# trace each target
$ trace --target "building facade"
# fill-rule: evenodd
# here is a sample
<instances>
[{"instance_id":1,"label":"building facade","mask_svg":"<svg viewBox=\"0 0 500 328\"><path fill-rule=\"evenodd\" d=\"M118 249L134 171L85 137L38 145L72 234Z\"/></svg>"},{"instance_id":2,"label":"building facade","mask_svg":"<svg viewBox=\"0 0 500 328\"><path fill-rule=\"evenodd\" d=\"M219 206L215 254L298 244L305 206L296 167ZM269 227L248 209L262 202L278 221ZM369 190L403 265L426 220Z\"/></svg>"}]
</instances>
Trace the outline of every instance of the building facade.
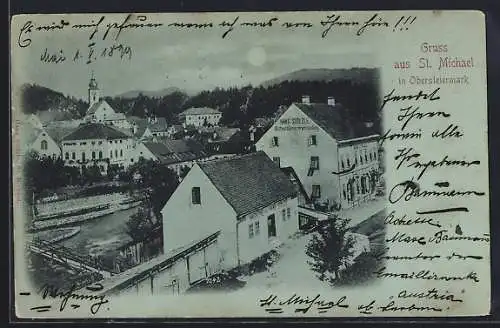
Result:
<instances>
[{"instance_id":1,"label":"building facade","mask_svg":"<svg viewBox=\"0 0 500 328\"><path fill-rule=\"evenodd\" d=\"M106 174L109 165L114 165L121 168L127 167L131 163L127 160L131 157L129 153L133 148L133 140L127 135L111 126L97 123L87 123L81 125L78 129L63 138L62 147L63 158L66 165L80 167L89 167L94 165L98 166L102 174Z\"/></svg>"},{"instance_id":2,"label":"building facade","mask_svg":"<svg viewBox=\"0 0 500 328\"><path fill-rule=\"evenodd\" d=\"M193 107L186 110L179 115L181 121L187 125L198 127L205 126L213 126L218 125L222 117L222 113L216 109L205 107Z\"/></svg>"},{"instance_id":3,"label":"building facade","mask_svg":"<svg viewBox=\"0 0 500 328\"><path fill-rule=\"evenodd\" d=\"M287 176L262 152L227 159L195 164L167 202L162 211L164 235L164 253L168 253L194 240L198 240L219 231L217 241L219 256L223 267L227 270L246 264L273 249L287 238L298 230L297 192Z\"/></svg>"},{"instance_id":4,"label":"building facade","mask_svg":"<svg viewBox=\"0 0 500 328\"><path fill-rule=\"evenodd\" d=\"M61 157L62 152L60 147L56 140L54 140L48 132L43 128L39 133L37 138L33 142L30 147L33 151L37 152L40 157L49 157L55 160L56 159Z\"/></svg>"},{"instance_id":5,"label":"building facade","mask_svg":"<svg viewBox=\"0 0 500 328\"><path fill-rule=\"evenodd\" d=\"M341 105L335 103L334 98L329 98L327 103L311 103L308 97L304 97L302 103L294 103L282 114L265 134L256 142L256 149L263 151L281 167L292 167L312 200L317 204L321 204L329 210L352 207L371 198L375 189L374 185L379 171L379 149L378 142L379 136L373 129L372 124L361 122L353 122L349 115L348 110Z\"/></svg>"}]
</instances>

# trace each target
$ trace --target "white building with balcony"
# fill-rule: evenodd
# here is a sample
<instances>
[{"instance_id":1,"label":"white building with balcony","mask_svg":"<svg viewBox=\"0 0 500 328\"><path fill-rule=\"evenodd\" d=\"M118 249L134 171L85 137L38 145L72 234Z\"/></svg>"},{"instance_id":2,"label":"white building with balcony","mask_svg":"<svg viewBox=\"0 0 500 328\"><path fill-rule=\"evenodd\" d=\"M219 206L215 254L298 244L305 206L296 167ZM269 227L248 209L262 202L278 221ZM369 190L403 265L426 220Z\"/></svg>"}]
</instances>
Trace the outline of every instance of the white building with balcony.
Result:
<instances>
[{"instance_id":1,"label":"white building with balcony","mask_svg":"<svg viewBox=\"0 0 500 328\"><path fill-rule=\"evenodd\" d=\"M327 103L311 103L309 96L304 96L301 103L293 103L275 122L256 144L256 149L263 151L281 167L292 167L309 195L317 203L323 204L329 209L336 207L348 208L370 199L375 191L375 186L379 170L379 134L375 131L371 123L355 121L350 114L348 109L335 101L334 97L329 97Z\"/></svg>"}]
</instances>

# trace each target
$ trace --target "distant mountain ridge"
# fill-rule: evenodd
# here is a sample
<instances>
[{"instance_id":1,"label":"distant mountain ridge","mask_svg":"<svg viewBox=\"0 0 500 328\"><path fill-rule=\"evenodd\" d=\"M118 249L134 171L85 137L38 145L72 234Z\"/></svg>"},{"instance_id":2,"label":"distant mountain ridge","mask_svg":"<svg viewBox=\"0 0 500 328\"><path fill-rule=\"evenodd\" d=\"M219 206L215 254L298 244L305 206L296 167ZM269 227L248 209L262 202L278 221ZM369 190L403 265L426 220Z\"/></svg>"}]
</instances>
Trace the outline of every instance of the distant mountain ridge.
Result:
<instances>
[{"instance_id":1,"label":"distant mountain ridge","mask_svg":"<svg viewBox=\"0 0 500 328\"><path fill-rule=\"evenodd\" d=\"M324 81L326 82L334 80L345 79L360 82L372 82L378 78L378 70L375 68L360 68L338 69L317 68L311 69L306 68L295 71L264 81L260 85L264 87L268 87L274 85L287 81Z\"/></svg>"},{"instance_id":2,"label":"distant mountain ridge","mask_svg":"<svg viewBox=\"0 0 500 328\"><path fill-rule=\"evenodd\" d=\"M160 90L152 91L133 90L129 91L113 96L114 98L118 98L129 99L136 98L140 95L141 95L153 98L159 98L170 95L171 94L175 92L183 92L182 90L176 87L169 87Z\"/></svg>"}]
</instances>

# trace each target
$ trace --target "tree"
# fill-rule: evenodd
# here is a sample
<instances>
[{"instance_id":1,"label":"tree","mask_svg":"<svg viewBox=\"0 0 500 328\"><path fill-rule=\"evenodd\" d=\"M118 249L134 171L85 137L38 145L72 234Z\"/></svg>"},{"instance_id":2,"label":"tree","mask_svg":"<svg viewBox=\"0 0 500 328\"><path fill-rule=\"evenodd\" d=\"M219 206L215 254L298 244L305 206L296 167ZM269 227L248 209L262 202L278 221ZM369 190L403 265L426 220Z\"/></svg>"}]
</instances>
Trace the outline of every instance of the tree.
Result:
<instances>
[{"instance_id":1,"label":"tree","mask_svg":"<svg viewBox=\"0 0 500 328\"><path fill-rule=\"evenodd\" d=\"M153 231L154 225L151 216L151 210L145 206L140 206L136 213L132 214L126 224L127 229L126 230L127 234L135 241L142 241L149 237Z\"/></svg>"},{"instance_id":2,"label":"tree","mask_svg":"<svg viewBox=\"0 0 500 328\"><path fill-rule=\"evenodd\" d=\"M334 285L339 277L340 269L345 265L347 260L352 256L354 243L354 238L347 234L349 219L336 218L324 224L321 224L309 243L306 247L306 254L312 259L307 261L312 270L316 272L318 278L322 281L326 281L332 285Z\"/></svg>"},{"instance_id":3,"label":"tree","mask_svg":"<svg viewBox=\"0 0 500 328\"><path fill-rule=\"evenodd\" d=\"M152 160L141 159L133 165L129 167L128 174L131 181L135 181L135 188L145 191L145 196L148 200L155 216L159 217L162 208L179 183L177 175L173 170L159 163ZM141 177L138 179L135 177Z\"/></svg>"}]
</instances>

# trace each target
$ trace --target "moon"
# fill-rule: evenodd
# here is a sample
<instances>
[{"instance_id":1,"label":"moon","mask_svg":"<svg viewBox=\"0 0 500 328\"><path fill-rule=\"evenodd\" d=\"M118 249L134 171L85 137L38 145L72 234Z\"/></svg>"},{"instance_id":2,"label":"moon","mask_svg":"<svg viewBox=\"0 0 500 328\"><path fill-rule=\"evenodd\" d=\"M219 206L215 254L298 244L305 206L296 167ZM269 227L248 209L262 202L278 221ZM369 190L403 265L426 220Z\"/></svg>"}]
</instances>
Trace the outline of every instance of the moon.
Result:
<instances>
[{"instance_id":1,"label":"moon","mask_svg":"<svg viewBox=\"0 0 500 328\"><path fill-rule=\"evenodd\" d=\"M251 65L256 66L261 66L265 64L267 58L265 49L261 47L254 47L249 50L247 57L248 61Z\"/></svg>"}]
</instances>

